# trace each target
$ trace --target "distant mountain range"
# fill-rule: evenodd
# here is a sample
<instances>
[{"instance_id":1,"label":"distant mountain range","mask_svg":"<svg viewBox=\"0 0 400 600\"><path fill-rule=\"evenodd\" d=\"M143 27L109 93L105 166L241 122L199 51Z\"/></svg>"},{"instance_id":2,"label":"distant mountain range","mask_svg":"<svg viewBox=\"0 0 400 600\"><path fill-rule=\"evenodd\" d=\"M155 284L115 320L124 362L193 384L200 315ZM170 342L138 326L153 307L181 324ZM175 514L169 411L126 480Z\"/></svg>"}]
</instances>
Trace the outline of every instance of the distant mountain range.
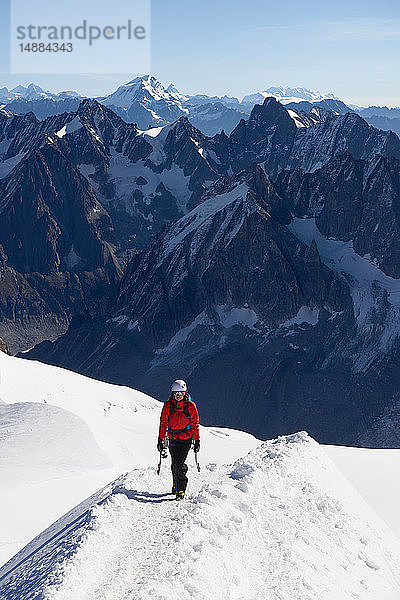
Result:
<instances>
[{"instance_id":1,"label":"distant mountain range","mask_svg":"<svg viewBox=\"0 0 400 600\"><path fill-rule=\"evenodd\" d=\"M67 367L98 378L131 385L158 397L176 374L189 379L193 392L201 398L204 423L239 427L263 437L305 428L323 442L382 444L382 422L397 412L400 356L398 347L400 236L397 211L400 204L400 139L392 132L376 129L354 112L341 112L340 100L325 98L306 112L299 103L284 104L269 96L230 132L208 136L193 125L185 114L170 124L144 130L123 119L110 108L94 99L83 99L76 110L39 120L31 113L20 115L0 109L0 335L14 351L35 348L24 355ZM157 101L147 89L149 103L160 101L165 110L173 111L172 90L165 96L159 87ZM122 104L122 89L112 100Z\"/></svg>"},{"instance_id":2,"label":"distant mountain range","mask_svg":"<svg viewBox=\"0 0 400 600\"><path fill-rule=\"evenodd\" d=\"M339 100L334 94L324 94L320 92L297 87L295 88L273 87L267 88L269 89L245 96L242 100L240 104L253 106L256 103L262 103L266 97L272 96L274 97L284 104L291 102L307 101L313 103L328 99Z\"/></svg>"},{"instance_id":3,"label":"distant mountain range","mask_svg":"<svg viewBox=\"0 0 400 600\"><path fill-rule=\"evenodd\" d=\"M39 86L32 83L26 86L19 85L9 91L6 87L0 88L0 103L8 103L17 100L21 100L34 101L42 99L44 100L49 99L58 101L58 100L77 97L82 98L77 92L71 91L63 91L57 94L55 94L49 91L45 91Z\"/></svg>"},{"instance_id":4,"label":"distant mountain range","mask_svg":"<svg viewBox=\"0 0 400 600\"><path fill-rule=\"evenodd\" d=\"M71 111L77 110L79 103L84 98L74 91L63 91L57 94L51 93L32 83L26 87L20 85L9 91L6 87L0 88L0 107L4 108L9 111L19 114L34 113L38 119L44 119L49 116Z\"/></svg>"},{"instance_id":5,"label":"distant mountain range","mask_svg":"<svg viewBox=\"0 0 400 600\"><path fill-rule=\"evenodd\" d=\"M262 103L266 97L274 97L284 104L299 104L299 109L309 112L313 106L319 106L341 114L348 112L357 112L369 123L381 129L394 131L400 135L400 109L389 109L385 107L373 107L363 108L345 104L332 93L325 94L304 88L271 87L245 96L241 101L237 98L228 96L186 95L178 91L174 85L165 86L153 76L148 75L134 79L107 96L97 98L97 100L110 108L129 123L136 123L139 129L144 130L156 126L162 126L173 122L182 116L188 117L192 124L206 135L213 135L222 131L230 134L242 118L247 118L255 104ZM84 98L72 90L56 94L43 90L37 85L31 84L27 87L19 86L9 91L5 88L0 88L0 105L7 110L20 114L32 112L41 120L49 116L77 110L79 102Z\"/></svg>"}]
</instances>

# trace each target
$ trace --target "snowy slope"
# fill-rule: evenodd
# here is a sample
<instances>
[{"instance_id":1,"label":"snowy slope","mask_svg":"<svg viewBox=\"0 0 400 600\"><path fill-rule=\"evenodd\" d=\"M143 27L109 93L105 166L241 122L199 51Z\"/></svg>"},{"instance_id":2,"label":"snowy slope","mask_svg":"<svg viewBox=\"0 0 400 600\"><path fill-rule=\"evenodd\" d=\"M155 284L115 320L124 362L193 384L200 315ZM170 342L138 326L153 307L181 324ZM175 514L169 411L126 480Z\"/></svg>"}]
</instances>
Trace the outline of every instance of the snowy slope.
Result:
<instances>
[{"instance_id":1,"label":"snowy slope","mask_svg":"<svg viewBox=\"0 0 400 600\"><path fill-rule=\"evenodd\" d=\"M130 388L99 382L65 370L36 362L10 357L0 351L0 513L2 517L0 532L0 565L4 562L50 524L95 491L122 473L137 467L146 467L155 463L158 457L155 448L161 403L148 396ZM238 431L203 428L204 460L223 462L237 458L259 443L252 436Z\"/></svg>"},{"instance_id":2,"label":"snowy slope","mask_svg":"<svg viewBox=\"0 0 400 600\"><path fill-rule=\"evenodd\" d=\"M119 600L175 599L316 600L397 600L400 595L400 544L351 488L333 465L322 448L303 432L264 443L230 466L207 465L199 475L192 475L187 499L179 505L168 496L169 476L165 469L160 479L152 469L139 469L120 479L56 524L0 570L0 590L8 600L39 598L50 600Z\"/></svg>"},{"instance_id":3,"label":"snowy slope","mask_svg":"<svg viewBox=\"0 0 400 600\"><path fill-rule=\"evenodd\" d=\"M369 505L386 523L394 534L400 539L400 517L399 513L400 479L397 475L400 468L400 449L382 449L358 448L339 446L325 446L324 448L328 455L343 474L362 496Z\"/></svg>"}]
</instances>

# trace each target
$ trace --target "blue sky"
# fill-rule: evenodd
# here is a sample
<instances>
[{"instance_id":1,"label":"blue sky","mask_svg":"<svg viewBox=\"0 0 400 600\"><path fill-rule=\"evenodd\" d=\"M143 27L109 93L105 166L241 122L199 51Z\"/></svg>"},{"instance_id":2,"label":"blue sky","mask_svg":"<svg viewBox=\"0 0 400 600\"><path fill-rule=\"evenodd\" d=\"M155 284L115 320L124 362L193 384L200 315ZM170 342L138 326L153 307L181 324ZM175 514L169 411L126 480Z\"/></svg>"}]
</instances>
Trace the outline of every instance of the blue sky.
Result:
<instances>
[{"instance_id":1,"label":"blue sky","mask_svg":"<svg viewBox=\"0 0 400 600\"><path fill-rule=\"evenodd\" d=\"M221 2L206 0L200 2L152 0L152 73L165 83L173 82L182 92L193 93L226 94L239 96L274 85L299 86L334 93L346 101L362 105L377 104L400 107L400 3L396 0L333 0L329 2L313 0L280 2L267 0L256 0ZM0 74L0 86L12 87L20 83L26 84L32 81L50 90L73 89L91 96L111 92L121 83L128 81L136 73L118 73L117 55L115 73L102 75L20 75ZM0 56L5 57L7 52L7 0L0 0Z\"/></svg>"}]
</instances>

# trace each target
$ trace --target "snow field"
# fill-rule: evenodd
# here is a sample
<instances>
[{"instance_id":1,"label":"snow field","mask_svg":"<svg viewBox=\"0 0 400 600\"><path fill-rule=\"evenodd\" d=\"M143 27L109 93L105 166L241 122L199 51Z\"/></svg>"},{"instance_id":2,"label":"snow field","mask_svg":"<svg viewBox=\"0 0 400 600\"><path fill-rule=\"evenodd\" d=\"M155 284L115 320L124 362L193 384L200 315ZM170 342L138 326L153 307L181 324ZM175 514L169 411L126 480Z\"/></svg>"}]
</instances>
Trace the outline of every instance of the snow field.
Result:
<instances>
[{"instance_id":1,"label":"snow field","mask_svg":"<svg viewBox=\"0 0 400 600\"><path fill-rule=\"evenodd\" d=\"M338 472L321 447L303 432L264 443L230 467L208 464L200 474L191 471L187 498L179 504L169 495L170 475L164 462L161 479L156 477L152 469L134 471L122 479L107 502L92 508L89 527L71 557L52 569L42 596L47 600L167 600L182 599L303 600L398 599L400 595L400 545ZM43 566L49 559L45 557L40 560Z\"/></svg>"},{"instance_id":2,"label":"snow field","mask_svg":"<svg viewBox=\"0 0 400 600\"><path fill-rule=\"evenodd\" d=\"M400 480L398 476L400 463L400 449L379 449L357 448L338 446L324 446L324 450L347 479L351 485L355 487L365 500L386 523L394 534L400 539L399 499L400 495Z\"/></svg>"},{"instance_id":3,"label":"snow field","mask_svg":"<svg viewBox=\"0 0 400 600\"><path fill-rule=\"evenodd\" d=\"M372 490L377 481L388 495L398 463L397 451L370 451L359 449L321 447L303 432L263 443L243 432L219 428L201 428L201 474L195 470L193 452L189 456L189 486L185 502L176 503L170 492L169 459L164 461L160 478L154 473L157 456L155 449L161 403L131 389L99 382L65 370L0 354L0 550L4 562L38 533L37 537L0 569L0 600L142 600L207 599L250 600L392 600L400 598L400 544L331 463L328 453L353 482L352 471L368 470ZM365 489L364 476L354 481L372 503L379 501ZM124 471L131 472L86 498ZM395 519L392 502L388 522ZM374 470L380 471L382 478L376 481Z\"/></svg>"},{"instance_id":4,"label":"snow field","mask_svg":"<svg viewBox=\"0 0 400 600\"><path fill-rule=\"evenodd\" d=\"M139 467L147 467L157 462L156 442L162 404L149 396L129 388L100 382L63 369L36 362L8 356L0 352L0 564L4 563L48 526L96 491L123 473ZM213 460L219 463L229 462L248 452L259 443L253 436L239 431L216 428L201 428L204 461Z\"/></svg>"}]
</instances>

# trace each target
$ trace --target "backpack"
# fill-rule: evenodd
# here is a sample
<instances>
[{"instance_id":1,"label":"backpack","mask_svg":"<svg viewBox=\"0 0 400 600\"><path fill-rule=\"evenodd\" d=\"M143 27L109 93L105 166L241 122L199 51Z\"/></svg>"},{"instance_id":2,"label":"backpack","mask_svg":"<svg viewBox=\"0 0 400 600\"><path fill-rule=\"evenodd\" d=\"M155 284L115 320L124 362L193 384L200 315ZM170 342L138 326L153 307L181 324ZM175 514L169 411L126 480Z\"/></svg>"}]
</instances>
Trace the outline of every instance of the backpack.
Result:
<instances>
[{"instance_id":1,"label":"backpack","mask_svg":"<svg viewBox=\"0 0 400 600\"><path fill-rule=\"evenodd\" d=\"M190 421L191 419L189 409L189 400L185 399L183 405L182 411L176 410L175 405L172 401L170 403L168 421L169 421L174 412L182 412L187 418L189 422L185 428L181 429L171 429L168 424L168 431L173 435L173 439L177 439L181 433L185 433L189 434L190 428L191 430L191 425Z\"/></svg>"}]
</instances>

